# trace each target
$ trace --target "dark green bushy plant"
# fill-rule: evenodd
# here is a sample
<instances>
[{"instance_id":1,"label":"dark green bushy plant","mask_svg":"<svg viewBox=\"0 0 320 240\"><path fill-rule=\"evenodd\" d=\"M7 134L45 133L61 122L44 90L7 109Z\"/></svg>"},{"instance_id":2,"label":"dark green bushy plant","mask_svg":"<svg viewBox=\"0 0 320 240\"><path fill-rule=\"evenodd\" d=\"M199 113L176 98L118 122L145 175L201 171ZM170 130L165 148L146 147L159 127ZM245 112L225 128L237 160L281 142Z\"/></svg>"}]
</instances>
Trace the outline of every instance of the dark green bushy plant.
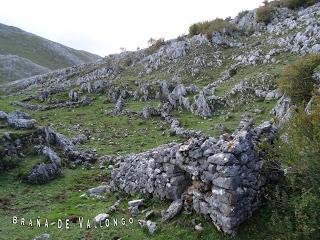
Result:
<instances>
[{"instance_id":1,"label":"dark green bushy plant","mask_svg":"<svg viewBox=\"0 0 320 240\"><path fill-rule=\"evenodd\" d=\"M293 9L298 8L304 6L310 6L320 1L318 0L281 0L282 5L289 8Z\"/></svg>"},{"instance_id":2,"label":"dark green bushy plant","mask_svg":"<svg viewBox=\"0 0 320 240\"><path fill-rule=\"evenodd\" d=\"M296 103L307 101L311 98L313 88L316 81L312 76L315 70L320 64L320 54L313 54L304 57L292 64L285 67L280 76L278 80L278 84L280 89L293 99L292 100Z\"/></svg>"},{"instance_id":3,"label":"dark green bushy plant","mask_svg":"<svg viewBox=\"0 0 320 240\"><path fill-rule=\"evenodd\" d=\"M271 22L275 8L270 5L266 5L258 8L256 12L256 18L258 22L263 22L267 24Z\"/></svg>"},{"instance_id":4,"label":"dark green bushy plant","mask_svg":"<svg viewBox=\"0 0 320 240\"><path fill-rule=\"evenodd\" d=\"M320 215L320 118L320 97L318 92L314 92L313 99L314 99L312 111L309 115L305 114L303 107L301 105L296 115L289 122L283 131L287 134L287 142L278 141L269 153L269 158L273 160L277 159L280 164L288 169L285 179L281 183L276 186L271 186L266 197L269 199L269 205L272 210L270 217L270 231L280 239L317 239L320 234L320 227L319 223Z\"/></svg>"},{"instance_id":5,"label":"dark green bushy plant","mask_svg":"<svg viewBox=\"0 0 320 240\"><path fill-rule=\"evenodd\" d=\"M237 29L235 25L225 20L218 18L216 19L211 21L207 21L196 23L190 26L189 29L189 35L192 36L196 35L201 34L207 35L209 37L211 36L213 32L232 32L236 30Z\"/></svg>"}]
</instances>

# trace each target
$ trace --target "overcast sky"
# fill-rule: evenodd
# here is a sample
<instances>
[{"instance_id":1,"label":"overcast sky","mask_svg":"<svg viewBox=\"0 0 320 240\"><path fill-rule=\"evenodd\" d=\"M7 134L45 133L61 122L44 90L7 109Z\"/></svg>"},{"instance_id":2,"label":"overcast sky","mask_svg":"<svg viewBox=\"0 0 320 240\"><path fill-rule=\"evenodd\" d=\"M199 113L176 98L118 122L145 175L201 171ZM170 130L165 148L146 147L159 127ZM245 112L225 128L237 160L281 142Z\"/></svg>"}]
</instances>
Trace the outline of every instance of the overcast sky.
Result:
<instances>
[{"instance_id":1,"label":"overcast sky","mask_svg":"<svg viewBox=\"0 0 320 240\"><path fill-rule=\"evenodd\" d=\"M63 44L70 47L84 50L104 56L113 53L119 52L122 46L128 50L134 50L138 47L146 47L148 39L163 37L168 40L187 32L189 25L196 22L206 20L211 20L217 17L225 18L229 16L235 17L242 10L257 8L264 0L150 0L0 0L0 22L9 25L15 26L43 37Z\"/></svg>"}]
</instances>

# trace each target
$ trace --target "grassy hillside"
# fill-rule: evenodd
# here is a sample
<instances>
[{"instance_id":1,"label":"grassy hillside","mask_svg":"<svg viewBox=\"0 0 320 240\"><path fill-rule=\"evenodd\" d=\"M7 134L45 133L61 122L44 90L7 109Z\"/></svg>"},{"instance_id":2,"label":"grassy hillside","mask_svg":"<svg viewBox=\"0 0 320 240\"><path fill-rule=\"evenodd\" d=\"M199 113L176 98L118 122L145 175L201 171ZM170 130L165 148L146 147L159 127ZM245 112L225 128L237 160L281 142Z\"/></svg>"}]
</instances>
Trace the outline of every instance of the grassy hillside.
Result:
<instances>
[{"instance_id":1,"label":"grassy hillside","mask_svg":"<svg viewBox=\"0 0 320 240\"><path fill-rule=\"evenodd\" d=\"M245 11L229 23L236 24L239 32L232 32L211 38L211 30L216 31L219 25L225 30L225 23L219 20L194 25L194 34L203 33L207 35L184 36L172 41L161 41L147 49L110 56L97 63L47 74L36 81L24 80L0 86L0 106L0 110L7 112L18 110L28 113L37 122L37 126L47 126L73 140L80 134L87 136L87 140L76 145L80 151L92 150L101 158L97 163L74 166L67 164L69 160L57 149L58 154L64 162L63 175L44 185L33 185L21 178L37 163L43 161L31 144L21 149L22 157L5 158L12 160L13 167L0 173L0 239L32 239L42 233L48 233L52 239L198 239L245 240L249 239L282 240L319 239L320 195L320 144L320 56L311 54L316 52L320 37L320 3L307 9L291 10L275 7L270 20L257 23L254 17L255 11ZM149 195L136 193L129 195L120 190L113 193L104 193L104 199L85 198L81 197L88 189L104 183L109 184L112 178L111 171L123 163L101 159L113 159L117 156L143 152L167 143L182 143L189 139L184 136L173 134L169 122L160 116L143 117L140 113L148 106L157 107L163 100L159 94L164 82L170 85L170 94L181 84L190 89L199 89L187 92L185 96L192 104L202 90L210 105L213 115L206 117L197 116L191 109L177 103L170 114L181 122L182 128L203 131L207 136L225 138L238 128L240 122L248 116L257 124L270 120L278 126L277 138L271 143L263 140L257 146L264 168L260 173L268 177L268 183L265 187L263 206L241 225L236 236L230 236L218 231L211 220L200 215L194 210L184 211L169 222L161 222L161 211L166 210L171 202ZM116 211L109 214L113 218L129 218L128 201L145 197L145 205L133 225L96 229L80 229L77 224L71 223L70 229L58 229L56 224L41 228L16 225L11 224L12 216L35 219L39 216L53 222L75 216L93 219L97 214L106 212L118 199L123 199ZM48 49L38 56L24 45L29 44L40 50L42 44L32 45L35 35L27 34L16 49L9 40L1 40L7 47L24 53L26 59L32 57L34 63L51 55ZM152 209L157 213L150 219L156 223L158 228L153 235L139 226L138 220L146 218L144 213ZM10 133L14 136L29 135L31 130L15 130L0 119L0 140ZM284 117L273 112L277 108L293 116L283 125L279 124ZM122 96L125 102L119 115L112 113ZM281 90L281 96L268 98L256 92L274 93L275 90ZM66 105L71 102L76 103L87 98L92 100L88 105ZM292 97L290 108L281 104L282 99ZM17 103L26 103L39 108L31 110ZM51 66L61 67L62 61L50 61ZM80 98L75 101L69 93L77 92ZM21 35L21 30L11 28L12 34ZM196 230L195 225L201 223L203 230ZM305 109L312 98L309 114ZM59 103L66 104L62 107L56 107ZM52 107L45 110L40 107ZM240 30L245 25L249 28Z\"/></svg>"}]
</instances>

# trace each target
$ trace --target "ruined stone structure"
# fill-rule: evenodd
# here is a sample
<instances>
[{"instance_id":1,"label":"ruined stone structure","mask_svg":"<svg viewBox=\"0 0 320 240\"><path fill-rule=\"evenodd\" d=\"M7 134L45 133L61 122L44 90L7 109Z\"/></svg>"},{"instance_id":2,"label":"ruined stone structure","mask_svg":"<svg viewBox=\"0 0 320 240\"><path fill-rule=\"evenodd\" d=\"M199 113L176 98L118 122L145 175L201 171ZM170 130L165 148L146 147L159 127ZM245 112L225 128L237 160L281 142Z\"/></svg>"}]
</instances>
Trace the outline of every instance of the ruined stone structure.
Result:
<instances>
[{"instance_id":1,"label":"ruined stone structure","mask_svg":"<svg viewBox=\"0 0 320 240\"><path fill-rule=\"evenodd\" d=\"M261 202L262 190L265 183L265 178L261 173L263 162L256 148L258 142L263 139L272 140L275 135L275 128L271 122L266 122L258 127L249 129L243 129L231 135L223 135L218 139L214 138L192 139L183 144L172 143L146 152L117 158L118 168L114 169L112 175L113 182L120 188L130 194L139 192L173 200L183 198L185 207L191 207L198 213L210 218L217 227L226 233L234 233L238 225L251 216Z\"/></svg>"}]
</instances>

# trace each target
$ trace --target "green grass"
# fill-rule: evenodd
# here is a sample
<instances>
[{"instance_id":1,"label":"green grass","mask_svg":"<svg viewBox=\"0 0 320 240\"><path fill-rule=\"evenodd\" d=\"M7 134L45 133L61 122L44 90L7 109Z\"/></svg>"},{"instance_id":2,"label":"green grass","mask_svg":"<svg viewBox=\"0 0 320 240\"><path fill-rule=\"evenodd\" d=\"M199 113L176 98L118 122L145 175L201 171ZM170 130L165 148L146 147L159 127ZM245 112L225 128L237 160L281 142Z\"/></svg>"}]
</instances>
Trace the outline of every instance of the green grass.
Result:
<instances>
[{"instance_id":1,"label":"green grass","mask_svg":"<svg viewBox=\"0 0 320 240\"><path fill-rule=\"evenodd\" d=\"M175 111L173 115L181 120L182 126L193 129L202 131L212 136L218 136L222 133L215 129L216 124L220 123L224 125L229 133L233 131L238 127L242 114L245 112L251 113L254 118L257 125L261 124L264 121L268 120L272 117L270 114L271 109L275 106L275 101L271 101L267 102L263 101L255 101L248 104L238 108L235 112L230 111L231 115L230 119L225 119L226 111L220 112L222 111L216 112L211 118L203 119L202 117L193 115L191 112L183 112ZM262 110L260 114L255 113L253 109L257 109Z\"/></svg>"},{"instance_id":2,"label":"green grass","mask_svg":"<svg viewBox=\"0 0 320 240\"><path fill-rule=\"evenodd\" d=\"M103 181L107 181L110 175L110 171L106 169L102 170L95 166L90 169L84 169L80 167L74 170L64 169L64 176L57 179L45 185L37 186L24 183L17 180L15 176L19 173L18 169L12 170L11 172L0 175L0 198L2 205L0 205L0 239L30 239L42 233L49 233L52 239L112 239L121 237L123 239L153 239L157 240L164 239L218 239L222 240L272 239L274 237L267 227L270 220L271 209L267 206L255 213L254 216L241 226L239 233L236 237L226 236L216 230L213 224L197 214L187 215L182 214L168 223L160 223L160 219L159 215L152 220L157 222L158 229L155 235L151 236L146 230L141 229L138 223L137 219L144 219L143 213L134 219L133 225L93 229L80 229L79 225L70 223L70 229L58 229L57 224L51 225L47 229L43 226L39 228L34 226L32 227L11 224L13 216L22 217L35 220L38 216L41 220L48 219L49 223L55 222L59 219L65 219L72 215L83 217L85 219L93 219L97 214L105 212L119 197L124 198L118 209L115 213L111 214L111 218L122 219L120 218L130 219L127 202L133 199L144 197L143 195L129 196L120 192L113 194L106 194L106 200L86 199L80 197L87 189L98 185ZM152 209L159 213L168 207L169 202L155 198L147 199L145 209ZM204 232L197 232L190 223L194 218L197 223L201 222L204 228Z\"/></svg>"},{"instance_id":3,"label":"green grass","mask_svg":"<svg viewBox=\"0 0 320 240\"><path fill-rule=\"evenodd\" d=\"M114 104L107 104L103 103L105 99L103 96L96 96L95 100L91 105L82 107L53 109L46 111L42 111L36 112L21 108L17 108L28 113L37 121L37 126L49 126L71 138L80 133L90 132L91 139L81 147L88 149L96 149L98 154L104 155L121 153L121 154L144 151L172 141L182 141L183 139L169 135L169 125L160 120L160 118L144 119L133 116L106 116L105 110L114 110ZM132 110L141 111L147 105L157 106L157 101L149 102L129 102L124 107ZM22 99L22 97L9 97L11 98L0 99L0 109L9 112L17 109L9 104L12 101ZM75 125L79 126L75 129L71 130ZM59 96L64 96L64 93L60 93Z\"/></svg>"},{"instance_id":4,"label":"green grass","mask_svg":"<svg viewBox=\"0 0 320 240\"><path fill-rule=\"evenodd\" d=\"M125 103L124 109L128 109L132 111L143 111L144 108L148 106L150 106L156 108L160 102L156 100L151 100L153 101L142 102L134 101L130 101Z\"/></svg>"},{"instance_id":5,"label":"green grass","mask_svg":"<svg viewBox=\"0 0 320 240\"><path fill-rule=\"evenodd\" d=\"M65 219L72 215L80 216L86 219L93 219L97 214L105 212L107 208L113 204L119 197L124 198L118 209L115 213L111 214L111 218L121 219L122 217L128 220L130 216L127 207L127 201L146 196L138 195L130 197L120 192L113 194L106 194L106 200L86 199L80 197L88 188L97 186L103 181L108 181L110 174L109 170L101 170L95 166L91 169L85 169L79 168L74 170L64 169L64 176L57 179L45 185L37 186L24 183L17 180L18 169L12 170L11 172L0 175L0 199L2 204L5 200L6 204L0 205L0 239L30 239L42 233L49 233L52 239L113 239L117 237L124 239L154 239L158 240L163 239L236 239L269 239L268 234L265 230L264 225L268 223L268 218L269 210L266 208L261 210L251 219L242 226L238 236L234 238L226 236L218 232L212 223L195 214L189 215L182 214L168 223L161 224L159 215L152 220L157 222L158 229L155 235L151 236L146 230L142 230L138 224L137 220L145 218L140 214L134 221L133 225L93 229L80 229L78 224L70 223L70 229L58 229L57 224L51 225L47 229L43 226L39 228L34 226L32 227L11 224L13 216L22 217L35 220L39 216L42 220L48 219L49 223L55 222L59 219ZM170 202L154 199L147 199L145 209L153 209L159 212L167 208ZM201 222L205 230L201 233L194 230L190 223L192 219L196 219L197 223Z\"/></svg>"},{"instance_id":6,"label":"green grass","mask_svg":"<svg viewBox=\"0 0 320 240\"><path fill-rule=\"evenodd\" d=\"M140 197L147 197L141 195L129 196L121 192L107 195L105 201L79 198L87 189L98 185L102 182L111 180L110 171L107 164L104 170L93 164L92 168L79 167L73 170L64 168L64 175L46 185L36 186L21 182L20 176L24 174L35 164L45 160L30 152L17 168L0 175L0 239L30 239L44 232L50 233L52 239L115 239L119 236L123 239L220 239L228 240L267 239L282 239L280 232L288 229L278 229L274 232L272 218L273 210L269 202L240 227L240 231L236 237L225 236L217 230L210 220L205 219L195 213L188 215L182 214L168 223L162 224L159 217L152 219L158 223L158 230L154 236L139 227L136 220L144 218L143 214L137 217L133 226L102 229L80 229L76 224L71 224L71 230L60 230L54 225L48 228L24 227L11 224L11 218L16 215L34 219L39 216L54 221L60 218L64 219L72 215L82 216L86 219L95 217L98 213L102 213L120 197L124 199L116 213L111 217L128 218L127 201ZM109 116L104 113L114 109L114 104L105 103L106 98L102 95L91 95L96 98L91 105L74 108L62 108L39 112L35 112L10 105L11 101L22 100L25 96L19 96L0 99L0 109L7 112L19 109L28 113L37 120L38 126L42 125L49 126L71 138L80 133L90 133L91 139L83 145L78 145L82 149L96 149L99 155L120 154L134 153L148 150L162 144L176 141L181 143L184 139L169 135L170 126L159 118L144 119L131 116ZM189 71L185 66L192 63L195 56L204 54L208 57L207 61L214 60L208 52L213 50L205 46L189 53L185 57L173 64L163 66L149 75L137 77L142 68L140 64L121 70L121 77L114 83L118 86L127 86L131 89L138 88L134 81L147 82L162 79L171 79L176 71L181 74L181 82L185 84L194 84L201 87L214 82L234 61L230 59L236 55L243 53L247 49L235 48L223 49L224 63L219 67L206 67L201 70L198 76L192 77ZM255 119L257 125L271 118L270 111L274 106L276 101L264 102L253 98L252 102L234 109L218 109L211 118L205 119L184 111L174 111L173 115L181 120L182 126L206 132L209 136L218 136L222 133L215 129L216 124L221 123L231 132L238 127L242 115L246 112L251 113ZM287 53L283 53L274 57L282 63L265 65L247 66L239 69L235 75L217 88L217 96L223 96L231 90L233 86L246 78L252 86L273 86L278 75L284 65L295 60L297 56ZM159 101L141 102L136 102L129 100L123 108L141 112L148 105L156 107ZM149 198L146 203L146 208L155 210L159 212L168 207L169 202L154 198ZM265 35L254 37L240 36L236 39L253 45L265 40ZM190 223L194 219L205 227L203 232L196 232ZM52 96L53 100L64 100L68 98L66 91ZM6 131L18 134L27 134L29 133L6 128L0 130L0 136ZM267 73L271 75L264 83L261 79L261 73ZM271 45L262 49L265 53L271 50ZM230 111L232 116L226 120L225 115ZM72 77L72 81L83 74L81 73ZM260 109L262 113L255 113L254 109ZM31 101L38 104L47 104L37 101Z\"/></svg>"}]
</instances>

